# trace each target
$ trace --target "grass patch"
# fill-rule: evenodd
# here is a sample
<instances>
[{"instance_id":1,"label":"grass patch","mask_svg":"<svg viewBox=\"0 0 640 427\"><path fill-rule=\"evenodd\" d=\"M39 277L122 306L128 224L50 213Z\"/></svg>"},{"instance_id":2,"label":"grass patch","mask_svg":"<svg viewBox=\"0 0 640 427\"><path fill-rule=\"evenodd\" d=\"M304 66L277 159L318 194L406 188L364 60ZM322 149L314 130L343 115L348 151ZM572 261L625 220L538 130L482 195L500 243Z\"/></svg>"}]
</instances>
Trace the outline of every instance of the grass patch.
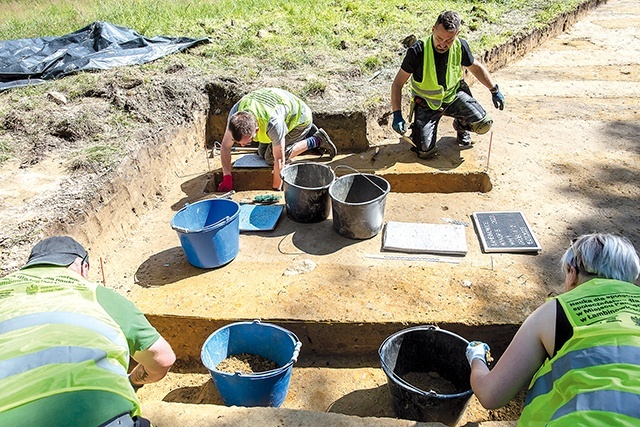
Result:
<instances>
[{"instance_id":1,"label":"grass patch","mask_svg":"<svg viewBox=\"0 0 640 427\"><path fill-rule=\"evenodd\" d=\"M304 99L309 95L321 95L325 92L327 85L325 82L316 79L312 79L304 85L299 96Z\"/></svg>"},{"instance_id":2,"label":"grass patch","mask_svg":"<svg viewBox=\"0 0 640 427\"><path fill-rule=\"evenodd\" d=\"M234 69L243 59L263 62L268 69L292 70L302 65L313 65L319 63L315 58L321 54L352 61L355 55L360 58L365 69L371 71L398 59L392 53L401 48L399 41L412 32L420 39L428 35L437 15L446 8L459 11L465 23L462 34L470 43L474 51L486 50L519 32L547 24L559 14L572 9L585 0L485 0L480 2L427 0L419 2L404 0L317 0L313 2L292 2L287 0L138 0L133 2L76 0L73 4L60 0L15 1L4 1L0 13L0 39L10 39L60 35L75 31L95 21L106 21L133 29L147 36L163 35L168 36L209 37L213 43L199 48L201 57L229 69Z\"/></svg>"},{"instance_id":3,"label":"grass patch","mask_svg":"<svg viewBox=\"0 0 640 427\"><path fill-rule=\"evenodd\" d=\"M12 148L8 140L6 140L2 137L0 137L0 163L1 163L7 160L12 157Z\"/></svg>"},{"instance_id":4,"label":"grass patch","mask_svg":"<svg viewBox=\"0 0 640 427\"><path fill-rule=\"evenodd\" d=\"M97 144L74 151L71 155L68 164L69 171L80 171L99 172L104 171L110 168L118 162L122 149L117 146L106 144Z\"/></svg>"}]
</instances>

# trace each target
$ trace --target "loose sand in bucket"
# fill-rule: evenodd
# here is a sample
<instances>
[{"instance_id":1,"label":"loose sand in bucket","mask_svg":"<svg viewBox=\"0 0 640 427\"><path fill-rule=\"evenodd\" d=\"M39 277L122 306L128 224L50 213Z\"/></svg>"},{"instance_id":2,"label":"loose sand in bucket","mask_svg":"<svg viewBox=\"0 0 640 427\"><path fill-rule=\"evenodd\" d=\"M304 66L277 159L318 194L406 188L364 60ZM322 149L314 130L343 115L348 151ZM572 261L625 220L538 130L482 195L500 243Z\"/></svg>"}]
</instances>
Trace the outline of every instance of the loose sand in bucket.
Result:
<instances>
[{"instance_id":1,"label":"loose sand in bucket","mask_svg":"<svg viewBox=\"0 0 640 427\"><path fill-rule=\"evenodd\" d=\"M240 372L244 374L251 373L262 372L276 369L279 367L277 363L271 360L258 355L255 355L246 353L242 353L237 355L230 355L219 363L216 367L218 371L231 373Z\"/></svg>"}]
</instances>

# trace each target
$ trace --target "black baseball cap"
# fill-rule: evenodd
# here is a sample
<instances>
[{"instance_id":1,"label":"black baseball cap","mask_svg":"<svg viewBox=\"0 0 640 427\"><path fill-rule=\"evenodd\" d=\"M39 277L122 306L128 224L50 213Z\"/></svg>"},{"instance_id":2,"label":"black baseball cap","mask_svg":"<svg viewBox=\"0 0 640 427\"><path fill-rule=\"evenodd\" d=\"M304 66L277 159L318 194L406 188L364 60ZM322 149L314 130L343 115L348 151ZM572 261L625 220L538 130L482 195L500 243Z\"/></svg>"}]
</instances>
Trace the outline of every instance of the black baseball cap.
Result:
<instances>
[{"instance_id":1,"label":"black baseball cap","mask_svg":"<svg viewBox=\"0 0 640 427\"><path fill-rule=\"evenodd\" d=\"M82 245L72 238L67 236L55 236L42 240L36 244L31 251L28 261L23 268L44 264L60 266L68 266L74 262L78 256L88 263L88 254Z\"/></svg>"}]
</instances>

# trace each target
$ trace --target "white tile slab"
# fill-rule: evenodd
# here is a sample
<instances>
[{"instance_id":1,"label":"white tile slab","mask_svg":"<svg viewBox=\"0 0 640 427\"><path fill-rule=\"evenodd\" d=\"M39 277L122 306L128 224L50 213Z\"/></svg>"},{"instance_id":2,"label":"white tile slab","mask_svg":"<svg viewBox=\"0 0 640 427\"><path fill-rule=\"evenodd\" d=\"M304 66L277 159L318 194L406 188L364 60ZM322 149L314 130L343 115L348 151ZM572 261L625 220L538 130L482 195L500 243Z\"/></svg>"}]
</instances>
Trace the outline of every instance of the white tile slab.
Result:
<instances>
[{"instance_id":1,"label":"white tile slab","mask_svg":"<svg viewBox=\"0 0 640 427\"><path fill-rule=\"evenodd\" d=\"M413 223L390 221L386 223L383 235L383 239L382 250L399 251L413 253L428 253L454 255L466 255L468 250L466 240L465 228L463 225L451 224L439 224Z\"/></svg>"}]
</instances>

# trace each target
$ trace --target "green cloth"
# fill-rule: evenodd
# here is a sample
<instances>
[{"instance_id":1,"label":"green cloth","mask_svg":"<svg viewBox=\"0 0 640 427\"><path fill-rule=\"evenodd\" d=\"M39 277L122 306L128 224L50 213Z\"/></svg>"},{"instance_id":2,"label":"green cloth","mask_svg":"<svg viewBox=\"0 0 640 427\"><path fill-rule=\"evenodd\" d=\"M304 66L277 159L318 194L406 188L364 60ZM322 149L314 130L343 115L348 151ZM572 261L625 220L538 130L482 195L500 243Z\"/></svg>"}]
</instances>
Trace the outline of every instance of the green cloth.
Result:
<instances>
[{"instance_id":1,"label":"green cloth","mask_svg":"<svg viewBox=\"0 0 640 427\"><path fill-rule=\"evenodd\" d=\"M117 415L133 411L133 406L130 401L111 393L100 391L83 391L81 392L63 393L35 401L0 414L0 426L60 426L95 427ZM98 302L119 325L127 338L130 354L147 349L159 339L160 335L148 321L142 312L131 302L113 290L100 286L96 290ZM59 408L69 408L63 412Z\"/></svg>"}]
</instances>

